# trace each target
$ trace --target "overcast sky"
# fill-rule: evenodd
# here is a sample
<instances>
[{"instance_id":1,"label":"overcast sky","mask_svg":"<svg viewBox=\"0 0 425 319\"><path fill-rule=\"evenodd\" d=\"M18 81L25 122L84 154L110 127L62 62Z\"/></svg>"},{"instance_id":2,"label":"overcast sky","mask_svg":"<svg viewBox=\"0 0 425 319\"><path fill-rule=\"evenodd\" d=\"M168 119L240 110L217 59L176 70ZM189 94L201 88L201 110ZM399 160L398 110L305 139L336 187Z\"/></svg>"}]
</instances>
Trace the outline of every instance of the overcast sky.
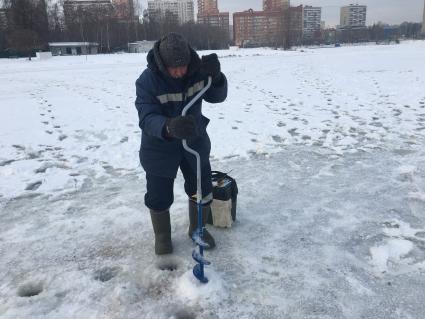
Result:
<instances>
[{"instance_id":1,"label":"overcast sky","mask_svg":"<svg viewBox=\"0 0 425 319\"><path fill-rule=\"evenodd\" d=\"M334 26L339 24L340 7L352 3L364 4L368 6L367 13L367 24L372 24L379 21L392 24L398 24L405 21L416 22L422 22L423 11L424 7L424 0L361 0L357 1L353 0L291 0L291 6L301 5L299 4L318 6L322 7L322 19L329 25ZM262 0L218 0L219 10L232 12L243 11L249 9L262 10ZM139 0L145 9L147 5L147 0ZM197 0L193 1L197 4Z\"/></svg>"}]
</instances>

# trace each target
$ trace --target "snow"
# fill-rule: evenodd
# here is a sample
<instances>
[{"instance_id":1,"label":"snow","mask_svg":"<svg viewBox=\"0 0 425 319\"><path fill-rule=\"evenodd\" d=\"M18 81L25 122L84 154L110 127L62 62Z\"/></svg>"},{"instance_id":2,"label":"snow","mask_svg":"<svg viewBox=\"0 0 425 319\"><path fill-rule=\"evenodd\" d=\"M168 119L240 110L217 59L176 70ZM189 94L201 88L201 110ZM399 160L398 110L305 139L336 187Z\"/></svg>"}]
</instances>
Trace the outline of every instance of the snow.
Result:
<instances>
[{"instance_id":1,"label":"snow","mask_svg":"<svg viewBox=\"0 0 425 319\"><path fill-rule=\"evenodd\" d=\"M199 284L192 275L192 244L187 235L187 210L182 175L177 177L172 215L173 256L154 256L150 216L144 204L145 178L138 160L140 133L134 102L135 94L134 82L145 67L145 54L128 54L67 57L54 57L48 60L0 60L0 318L370 318L422 318L425 311L423 296L425 289L425 150L424 145L425 117L425 42L416 41L384 46L372 45L290 51L263 49L233 49L217 52L229 81L229 96L225 103L204 105L204 114L211 119L208 129L212 142L212 168L230 172L239 184L238 219L230 229L209 228L217 243L217 248L204 254L213 265L206 267L207 285Z\"/></svg>"}]
</instances>

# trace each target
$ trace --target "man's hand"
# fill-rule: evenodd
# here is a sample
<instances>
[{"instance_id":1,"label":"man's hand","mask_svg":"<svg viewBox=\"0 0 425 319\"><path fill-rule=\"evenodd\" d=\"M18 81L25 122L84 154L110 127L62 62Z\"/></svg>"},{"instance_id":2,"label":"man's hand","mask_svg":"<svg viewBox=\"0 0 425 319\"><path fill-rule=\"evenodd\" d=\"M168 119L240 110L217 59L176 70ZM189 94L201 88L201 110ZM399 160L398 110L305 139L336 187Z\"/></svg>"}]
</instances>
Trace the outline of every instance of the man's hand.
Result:
<instances>
[{"instance_id":1,"label":"man's hand","mask_svg":"<svg viewBox=\"0 0 425 319\"><path fill-rule=\"evenodd\" d=\"M213 54L202 56L201 63L201 73L212 77L212 84L214 84L218 83L221 79L222 75L221 74L221 69L220 62L219 62L217 54L213 53Z\"/></svg>"},{"instance_id":2,"label":"man's hand","mask_svg":"<svg viewBox=\"0 0 425 319\"><path fill-rule=\"evenodd\" d=\"M167 119L165 129L165 133L167 137L173 137L179 139L188 139L196 137L197 131L195 119L192 114L187 116L180 116L173 118Z\"/></svg>"}]
</instances>

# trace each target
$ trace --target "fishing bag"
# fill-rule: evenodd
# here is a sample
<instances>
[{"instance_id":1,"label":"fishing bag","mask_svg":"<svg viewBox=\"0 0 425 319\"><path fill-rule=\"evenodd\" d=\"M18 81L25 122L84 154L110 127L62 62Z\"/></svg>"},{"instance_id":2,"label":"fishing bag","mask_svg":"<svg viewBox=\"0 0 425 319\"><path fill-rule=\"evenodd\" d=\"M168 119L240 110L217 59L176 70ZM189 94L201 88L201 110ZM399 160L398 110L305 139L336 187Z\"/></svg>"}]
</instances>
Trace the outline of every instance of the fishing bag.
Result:
<instances>
[{"instance_id":1,"label":"fishing bag","mask_svg":"<svg viewBox=\"0 0 425 319\"><path fill-rule=\"evenodd\" d=\"M236 181L226 173L221 172L217 171L212 171L213 195L213 200L211 206L211 214L206 222L217 227L230 228L232 224L236 219L236 210L237 198L238 190Z\"/></svg>"}]
</instances>

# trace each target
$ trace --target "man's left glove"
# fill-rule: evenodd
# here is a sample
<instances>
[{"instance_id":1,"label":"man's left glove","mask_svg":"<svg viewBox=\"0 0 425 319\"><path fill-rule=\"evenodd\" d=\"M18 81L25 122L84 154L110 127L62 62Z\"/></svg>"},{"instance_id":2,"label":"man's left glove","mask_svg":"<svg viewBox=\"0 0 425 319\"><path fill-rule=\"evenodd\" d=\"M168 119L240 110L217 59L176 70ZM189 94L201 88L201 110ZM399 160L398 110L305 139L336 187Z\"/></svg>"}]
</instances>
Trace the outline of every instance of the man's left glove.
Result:
<instances>
[{"instance_id":1,"label":"man's left glove","mask_svg":"<svg viewBox=\"0 0 425 319\"><path fill-rule=\"evenodd\" d=\"M193 138L197 136L197 130L196 123L195 119L193 115L189 115L185 116L180 116L172 118L168 118L166 121L164 135L167 137L171 137L179 139L189 139Z\"/></svg>"},{"instance_id":2,"label":"man's left glove","mask_svg":"<svg viewBox=\"0 0 425 319\"><path fill-rule=\"evenodd\" d=\"M219 62L217 54L213 53L213 54L202 56L201 63L201 73L212 77L212 83L213 85L218 83L221 79L222 78L220 62Z\"/></svg>"}]
</instances>

